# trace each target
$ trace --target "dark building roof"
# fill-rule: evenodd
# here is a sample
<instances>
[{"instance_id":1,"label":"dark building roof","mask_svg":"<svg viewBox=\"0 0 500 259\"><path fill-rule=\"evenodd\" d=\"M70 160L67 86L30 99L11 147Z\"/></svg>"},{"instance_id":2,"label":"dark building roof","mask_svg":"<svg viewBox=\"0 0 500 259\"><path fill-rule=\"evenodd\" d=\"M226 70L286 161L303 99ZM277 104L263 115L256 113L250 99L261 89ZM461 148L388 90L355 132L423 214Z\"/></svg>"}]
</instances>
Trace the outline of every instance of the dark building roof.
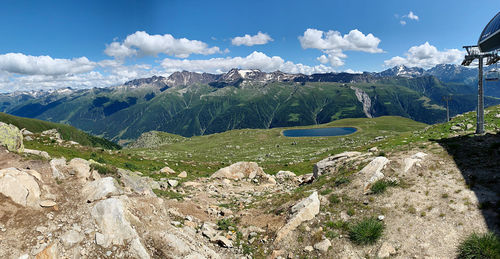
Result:
<instances>
[{"instance_id":1,"label":"dark building roof","mask_svg":"<svg viewBox=\"0 0 500 259\"><path fill-rule=\"evenodd\" d=\"M500 11L485 27L479 38L478 44L481 51L483 52L487 52L495 50L500 48Z\"/></svg>"}]
</instances>

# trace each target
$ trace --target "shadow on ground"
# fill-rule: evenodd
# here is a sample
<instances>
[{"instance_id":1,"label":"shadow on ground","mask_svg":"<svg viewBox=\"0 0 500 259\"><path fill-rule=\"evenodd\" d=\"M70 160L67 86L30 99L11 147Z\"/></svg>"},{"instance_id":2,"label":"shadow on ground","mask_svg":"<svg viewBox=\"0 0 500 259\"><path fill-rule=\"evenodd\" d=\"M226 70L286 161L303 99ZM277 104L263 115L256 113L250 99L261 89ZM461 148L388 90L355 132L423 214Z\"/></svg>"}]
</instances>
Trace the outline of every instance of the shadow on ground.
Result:
<instances>
[{"instance_id":1,"label":"shadow on ground","mask_svg":"<svg viewBox=\"0 0 500 259\"><path fill-rule=\"evenodd\" d=\"M489 229L495 233L500 234L500 133L494 134L488 133L484 135L475 135L471 134L436 140L432 140L438 143L447 150L448 154L452 156L457 166L460 170L469 188L474 191L479 201L479 206L485 219Z\"/></svg>"}]
</instances>

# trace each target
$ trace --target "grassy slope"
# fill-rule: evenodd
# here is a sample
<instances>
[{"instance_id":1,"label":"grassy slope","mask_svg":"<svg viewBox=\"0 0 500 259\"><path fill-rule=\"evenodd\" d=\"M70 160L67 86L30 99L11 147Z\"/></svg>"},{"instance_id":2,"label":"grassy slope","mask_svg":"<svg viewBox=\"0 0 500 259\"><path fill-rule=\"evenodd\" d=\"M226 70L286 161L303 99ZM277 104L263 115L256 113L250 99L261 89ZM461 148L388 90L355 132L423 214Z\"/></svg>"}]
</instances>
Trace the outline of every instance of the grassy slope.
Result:
<instances>
[{"instance_id":1,"label":"grassy slope","mask_svg":"<svg viewBox=\"0 0 500 259\"><path fill-rule=\"evenodd\" d=\"M60 134L62 139L75 141L83 145L87 146L100 147L108 149L117 149L121 148L121 147L112 142L101 138L95 137L73 127L68 125L50 122L42 121L42 120L19 117L3 113L0 113L0 121L7 123L12 124L21 129L25 128L30 131L35 133L39 133L46 130L53 129L57 129Z\"/></svg>"}]
</instances>

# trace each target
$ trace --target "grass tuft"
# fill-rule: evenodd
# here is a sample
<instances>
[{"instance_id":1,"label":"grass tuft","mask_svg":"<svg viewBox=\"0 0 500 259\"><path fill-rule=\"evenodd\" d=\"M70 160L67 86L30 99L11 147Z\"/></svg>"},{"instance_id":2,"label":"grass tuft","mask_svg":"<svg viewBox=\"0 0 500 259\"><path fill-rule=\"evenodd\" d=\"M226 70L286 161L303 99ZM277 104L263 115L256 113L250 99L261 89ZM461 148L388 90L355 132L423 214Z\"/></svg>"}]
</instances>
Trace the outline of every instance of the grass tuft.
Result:
<instances>
[{"instance_id":1,"label":"grass tuft","mask_svg":"<svg viewBox=\"0 0 500 259\"><path fill-rule=\"evenodd\" d=\"M458 254L457 258L464 259L482 258L487 259L500 259L500 241L497 236L491 232L482 234L473 233L463 240L458 247Z\"/></svg>"},{"instance_id":2,"label":"grass tuft","mask_svg":"<svg viewBox=\"0 0 500 259\"><path fill-rule=\"evenodd\" d=\"M349 232L349 236L351 241L358 245L373 244L381 237L384 229L384 224L376 219L376 218L372 217L370 218L366 218L355 224L350 227Z\"/></svg>"}]
</instances>

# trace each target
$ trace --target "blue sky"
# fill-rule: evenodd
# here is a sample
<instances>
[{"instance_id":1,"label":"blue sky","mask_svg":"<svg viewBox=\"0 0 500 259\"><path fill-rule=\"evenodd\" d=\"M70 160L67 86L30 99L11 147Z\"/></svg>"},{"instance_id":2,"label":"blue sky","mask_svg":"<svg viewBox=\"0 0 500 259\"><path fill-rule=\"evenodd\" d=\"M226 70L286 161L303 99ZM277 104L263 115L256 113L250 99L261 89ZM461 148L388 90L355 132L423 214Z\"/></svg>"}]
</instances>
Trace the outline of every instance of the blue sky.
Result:
<instances>
[{"instance_id":1,"label":"blue sky","mask_svg":"<svg viewBox=\"0 0 500 259\"><path fill-rule=\"evenodd\" d=\"M0 10L0 71L0 91L7 91L65 87L99 87L119 84L134 78L154 75L167 75L178 70L218 73L226 71L232 67L257 68L266 71L281 70L287 72L311 73L337 71L380 71L399 64L428 68L440 63L458 63L463 56L462 46L476 43L480 33L486 24L500 9L500 2L487 0L475 5L468 1L396 1L390 0L368 1L207 1L4 1Z\"/></svg>"}]
</instances>

